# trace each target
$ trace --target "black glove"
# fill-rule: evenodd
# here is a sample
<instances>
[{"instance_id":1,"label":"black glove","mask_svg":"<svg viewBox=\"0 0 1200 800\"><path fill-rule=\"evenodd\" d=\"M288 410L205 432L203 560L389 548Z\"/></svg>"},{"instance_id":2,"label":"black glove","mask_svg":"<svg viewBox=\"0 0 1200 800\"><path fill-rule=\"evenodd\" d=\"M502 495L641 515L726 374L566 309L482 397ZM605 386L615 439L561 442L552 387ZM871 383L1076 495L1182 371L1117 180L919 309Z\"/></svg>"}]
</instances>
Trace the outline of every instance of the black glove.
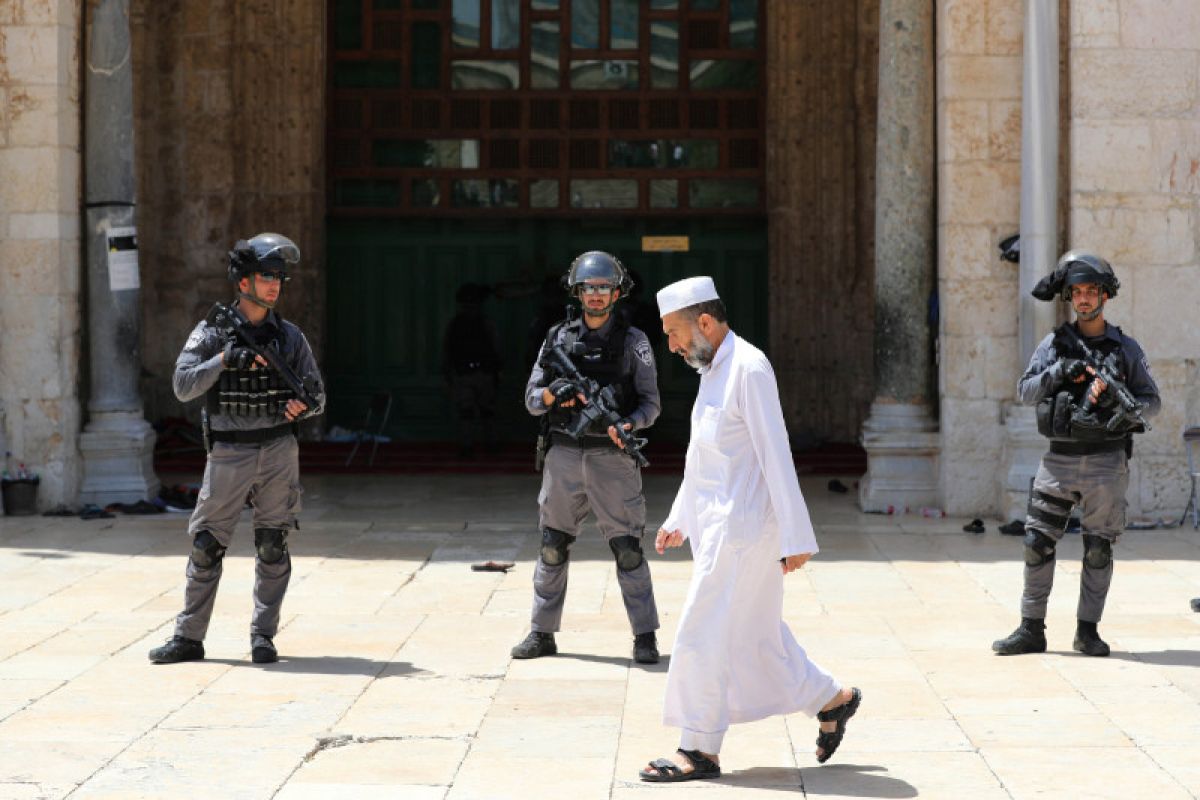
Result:
<instances>
[{"instance_id":1,"label":"black glove","mask_svg":"<svg viewBox=\"0 0 1200 800\"><path fill-rule=\"evenodd\" d=\"M551 382L547 387L554 397L554 404L560 404L567 401L574 400L579 392L578 386L572 381L566 378L558 378Z\"/></svg>"},{"instance_id":2,"label":"black glove","mask_svg":"<svg viewBox=\"0 0 1200 800\"><path fill-rule=\"evenodd\" d=\"M1081 377L1086 374L1086 364L1082 359L1064 358L1062 361L1062 374L1065 380L1072 382L1076 381Z\"/></svg>"},{"instance_id":3,"label":"black glove","mask_svg":"<svg viewBox=\"0 0 1200 800\"><path fill-rule=\"evenodd\" d=\"M256 363L256 354L251 349L244 347L236 347L233 341L228 341L224 350L223 359L225 366L232 369L244 370L249 368Z\"/></svg>"}]
</instances>

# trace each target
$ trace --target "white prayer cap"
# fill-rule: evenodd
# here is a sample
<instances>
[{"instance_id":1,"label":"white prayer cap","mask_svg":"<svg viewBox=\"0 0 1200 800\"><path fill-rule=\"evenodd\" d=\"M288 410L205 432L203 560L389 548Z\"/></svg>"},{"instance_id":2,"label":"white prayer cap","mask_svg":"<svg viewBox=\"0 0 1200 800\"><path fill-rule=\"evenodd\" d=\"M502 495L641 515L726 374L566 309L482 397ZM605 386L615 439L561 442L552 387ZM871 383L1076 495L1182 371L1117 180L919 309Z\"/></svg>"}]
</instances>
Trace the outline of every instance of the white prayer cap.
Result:
<instances>
[{"instance_id":1,"label":"white prayer cap","mask_svg":"<svg viewBox=\"0 0 1200 800\"><path fill-rule=\"evenodd\" d=\"M684 279L669 285L657 292L657 301L661 317L682 309L705 302L719 299L713 280L708 276L698 276Z\"/></svg>"}]
</instances>

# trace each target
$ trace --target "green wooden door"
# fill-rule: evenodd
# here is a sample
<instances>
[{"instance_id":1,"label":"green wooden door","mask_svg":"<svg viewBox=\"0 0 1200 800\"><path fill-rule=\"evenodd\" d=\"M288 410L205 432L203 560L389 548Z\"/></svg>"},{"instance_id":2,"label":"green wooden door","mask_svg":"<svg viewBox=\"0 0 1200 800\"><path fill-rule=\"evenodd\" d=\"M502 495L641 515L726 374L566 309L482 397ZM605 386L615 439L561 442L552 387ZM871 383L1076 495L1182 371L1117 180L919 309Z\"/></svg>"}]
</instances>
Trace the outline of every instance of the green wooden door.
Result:
<instances>
[{"instance_id":1,"label":"green wooden door","mask_svg":"<svg viewBox=\"0 0 1200 800\"><path fill-rule=\"evenodd\" d=\"M372 393L386 389L394 398L387 434L405 441L449 441L455 438L455 420L441 372L442 334L456 310L455 291L464 282L487 284L495 290L484 306L497 328L504 357L496 424L500 441L530 441L537 427L523 407L523 390L529 371L526 340L542 302L539 290L547 276L561 276L577 253L593 249L612 251L643 280L634 300L653 304L655 291L670 282L693 275L712 275L739 334L765 349L767 332L766 224L755 218L656 220L465 220L461 219L387 220L330 218L328 232L328 342L324 364L329 386L329 423L360 428ZM664 340L656 350L665 411L651 434L665 441L686 440L689 414L698 378L678 357L667 353ZM642 253L642 235L689 235L691 249L685 253Z\"/></svg>"}]
</instances>

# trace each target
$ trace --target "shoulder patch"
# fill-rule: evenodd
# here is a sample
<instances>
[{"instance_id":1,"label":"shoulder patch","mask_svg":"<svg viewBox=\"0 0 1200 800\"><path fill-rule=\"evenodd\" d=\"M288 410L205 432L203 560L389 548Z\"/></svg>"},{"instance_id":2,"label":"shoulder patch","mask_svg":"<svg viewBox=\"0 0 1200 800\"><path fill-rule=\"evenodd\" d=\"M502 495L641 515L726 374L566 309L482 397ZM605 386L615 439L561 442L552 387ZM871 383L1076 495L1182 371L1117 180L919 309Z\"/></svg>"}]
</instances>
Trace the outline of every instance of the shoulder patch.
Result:
<instances>
[{"instance_id":1,"label":"shoulder patch","mask_svg":"<svg viewBox=\"0 0 1200 800\"><path fill-rule=\"evenodd\" d=\"M191 333L185 345L185 349L194 349L200 346L205 341L205 326L202 324L195 327Z\"/></svg>"},{"instance_id":2,"label":"shoulder patch","mask_svg":"<svg viewBox=\"0 0 1200 800\"><path fill-rule=\"evenodd\" d=\"M649 367L653 367L653 354L649 343L647 339L643 339L635 345L634 351L640 361L645 365Z\"/></svg>"}]
</instances>

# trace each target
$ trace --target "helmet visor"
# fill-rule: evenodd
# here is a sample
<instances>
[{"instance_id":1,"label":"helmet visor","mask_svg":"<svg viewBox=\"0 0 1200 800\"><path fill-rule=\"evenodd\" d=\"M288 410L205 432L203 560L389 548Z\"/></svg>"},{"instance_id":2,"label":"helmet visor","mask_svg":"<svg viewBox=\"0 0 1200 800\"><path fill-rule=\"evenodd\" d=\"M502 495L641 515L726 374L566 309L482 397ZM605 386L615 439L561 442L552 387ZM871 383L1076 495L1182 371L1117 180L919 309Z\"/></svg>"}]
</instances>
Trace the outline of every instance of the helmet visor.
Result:
<instances>
[{"instance_id":1,"label":"helmet visor","mask_svg":"<svg viewBox=\"0 0 1200 800\"><path fill-rule=\"evenodd\" d=\"M258 261L263 262L271 260L281 261L287 264L297 264L300 260L300 250L291 240L284 236L276 234L260 234L252 239L249 243Z\"/></svg>"}]
</instances>

